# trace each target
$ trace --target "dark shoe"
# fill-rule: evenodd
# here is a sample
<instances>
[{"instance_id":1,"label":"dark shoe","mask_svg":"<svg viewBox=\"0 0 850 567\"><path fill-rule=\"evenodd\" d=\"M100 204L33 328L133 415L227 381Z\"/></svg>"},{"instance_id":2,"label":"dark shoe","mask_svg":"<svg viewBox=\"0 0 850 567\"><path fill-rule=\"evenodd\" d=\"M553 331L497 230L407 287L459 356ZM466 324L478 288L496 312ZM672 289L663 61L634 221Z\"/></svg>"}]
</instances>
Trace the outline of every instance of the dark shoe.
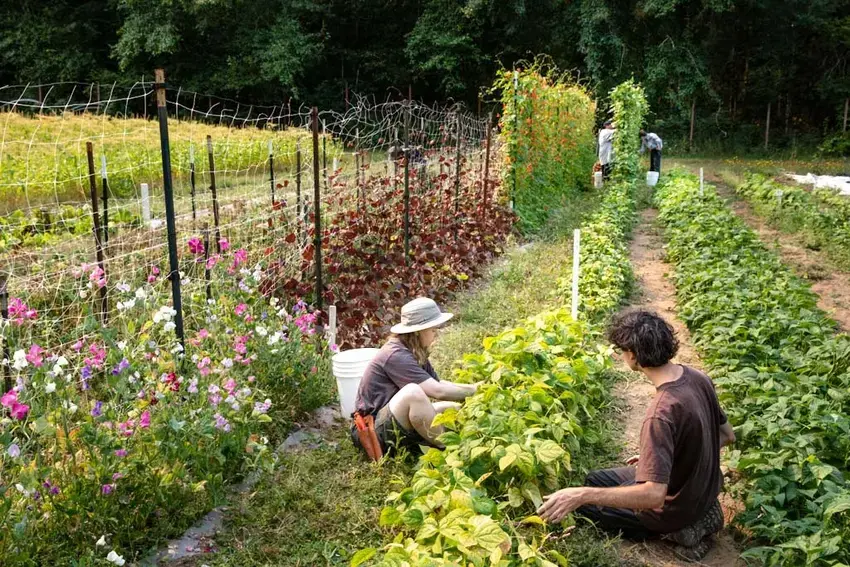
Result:
<instances>
[{"instance_id":1,"label":"dark shoe","mask_svg":"<svg viewBox=\"0 0 850 567\"><path fill-rule=\"evenodd\" d=\"M724 520L722 509L718 501L716 499L704 516L692 525L686 527L681 530L664 535L663 538L676 543L686 548L694 548L701 544L705 537L718 533L723 527Z\"/></svg>"},{"instance_id":2,"label":"dark shoe","mask_svg":"<svg viewBox=\"0 0 850 567\"><path fill-rule=\"evenodd\" d=\"M691 562L697 562L702 560L706 556L713 546L713 540L712 536L708 536L700 541L697 545L690 547L680 545L676 545L673 550L676 555L682 559Z\"/></svg>"}]
</instances>

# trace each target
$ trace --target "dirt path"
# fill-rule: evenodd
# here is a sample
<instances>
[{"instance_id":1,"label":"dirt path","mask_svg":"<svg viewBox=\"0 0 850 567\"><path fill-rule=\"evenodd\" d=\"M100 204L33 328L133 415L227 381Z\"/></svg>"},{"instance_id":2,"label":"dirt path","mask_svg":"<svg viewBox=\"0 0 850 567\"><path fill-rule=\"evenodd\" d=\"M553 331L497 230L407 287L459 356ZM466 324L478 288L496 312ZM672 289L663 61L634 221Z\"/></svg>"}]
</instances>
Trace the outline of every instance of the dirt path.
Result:
<instances>
[{"instance_id":1,"label":"dirt path","mask_svg":"<svg viewBox=\"0 0 850 567\"><path fill-rule=\"evenodd\" d=\"M802 245L797 235L785 233L770 227L764 219L756 214L747 202L737 197L732 189L715 176L708 175L707 179L717 187L719 194L727 199L731 208L759 237L765 245L779 255L780 259L799 276L812 282L811 288L819 297L818 306L837 322L842 331L850 331L850 273L844 271L836 270L822 252L809 249Z\"/></svg>"},{"instance_id":2,"label":"dirt path","mask_svg":"<svg viewBox=\"0 0 850 567\"><path fill-rule=\"evenodd\" d=\"M676 361L702 369L699 358L691 344L688 330L676 315L675 289L666 276L673 268L663 261L661 237L653 223L658 213L655 209L646 209L641 216L641 221L635 230L630 252L633 268L639 282L640 296L633 302L633 306L655 311L674 326L680 342L680 346ZM650 382L638 374L630 374L630 380L619 385L614 393L624 404L625 440L624 459L638 452L639 434L644 415L655 391ZM694 564L679 560L668 545L658 542L636 544L624 542L622 552L628 559L645 563L654 567L675 567ZM700 565L715 567L729 567L743 563L737 561L738 551L730 534L725 529L717 539L715 546ZM728 520L730 515L724 502L724 510Z\"/></svg>"}]
</instances>

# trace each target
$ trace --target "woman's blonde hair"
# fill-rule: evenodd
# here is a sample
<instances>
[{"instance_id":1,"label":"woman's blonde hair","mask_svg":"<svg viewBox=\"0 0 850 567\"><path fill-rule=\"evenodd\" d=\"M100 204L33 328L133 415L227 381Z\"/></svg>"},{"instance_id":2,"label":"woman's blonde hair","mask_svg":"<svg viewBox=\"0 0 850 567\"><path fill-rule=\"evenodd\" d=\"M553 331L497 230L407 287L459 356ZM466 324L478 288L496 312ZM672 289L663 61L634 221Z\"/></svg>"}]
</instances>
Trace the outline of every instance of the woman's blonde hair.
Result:
<instances>
[{"instance_id":1,"label":"woman's blonde hair","mask_svg":"<svg viewBox=\"0 0 850 567\"><path fill-rule=\"evenodd\" d=\"M429 359L430 349L423 346L420 337L420 332L412 332L414 333L394 334L391 337L397 338L414 356L420 366L425 367Z\"/></svg>"}]
</instances>

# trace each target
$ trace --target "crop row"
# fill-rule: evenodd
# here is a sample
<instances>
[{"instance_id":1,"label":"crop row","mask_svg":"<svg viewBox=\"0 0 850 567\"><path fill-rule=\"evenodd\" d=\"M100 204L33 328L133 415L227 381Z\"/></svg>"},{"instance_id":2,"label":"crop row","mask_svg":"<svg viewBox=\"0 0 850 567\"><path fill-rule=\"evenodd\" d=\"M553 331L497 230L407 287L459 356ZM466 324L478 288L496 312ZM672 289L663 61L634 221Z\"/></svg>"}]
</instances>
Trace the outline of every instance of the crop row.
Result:
<instances>
[{"instance_id":1,"label":"crop row","mask_svg":"<svg viewBox=\"0 0 850 567\"><path fill-rule=\"evenodd\" d=\"M753 205L756 211L784 230L791 232L800 232L804 236L806 246L815 249L823 249L839 264L850 270L850 206L850 200L831 188L816 188L811 190L801 186L779 184L762 175L753 174L747 177L746 182L736 187L736 192Z\"/></svg>"},{"instance_id":2,"label":"crop row","mask_svg":"<svg viewBox=\"0 0 850 567\"><path fill-rule=\"evenodd\" d=\"M584 227L585 243L581 253L582 266L589 266L588 277L581 278L580 291L585 312L595 323L573 321L565 308L532 317L518 327L485 340L482 354L467 354L455 377L462 382L482 381L486 383L458 410L446 411L434 420L447 428L441 439L447 448L443 451L432 449L421 458L420 466L407 487L390 495L380 523L398 530L398 537L386 549L380 565L555 565L551 561L566 562L557 552L544 549L547 530L532 511L542 503L541 493L559 488L584 469L583 451L600 443L600 411L609 400L606 373L611 367L610 350L598 344L598 320L604 309L608 312L624 299L631 276L628 262L617 261L626 255L625 236L635 216L630 184L619 184L608 190L600 209ZM367 549L355 556L354 565L372 558L377 550ZM603 265L609 277L593 279Z\"/></svg>"},{"instance_id":3,"label":"crop row","mask_svg":"<svg viewBox=\"0 0 850 567\"><path fill-rule=\"evenodd\" d=\"M846 540L850 534L850 487L846 479L850 449L850 336L836 333L835 323L816 307L816 298L806 283L792 274L727 207L710 186L703 197L698 197L698 182L691 176L679 174L671 176L656 195L668 247L668 258L676 267L674 278L679 299L679 314L691 329L697 346L720 388L720 398L739 437L730 465L740 474L740 496L747 507L736 519L762 546L745 551L745 556L760 558L770 565L838 565L850 561Z\"/></svg>"}]
</instances>

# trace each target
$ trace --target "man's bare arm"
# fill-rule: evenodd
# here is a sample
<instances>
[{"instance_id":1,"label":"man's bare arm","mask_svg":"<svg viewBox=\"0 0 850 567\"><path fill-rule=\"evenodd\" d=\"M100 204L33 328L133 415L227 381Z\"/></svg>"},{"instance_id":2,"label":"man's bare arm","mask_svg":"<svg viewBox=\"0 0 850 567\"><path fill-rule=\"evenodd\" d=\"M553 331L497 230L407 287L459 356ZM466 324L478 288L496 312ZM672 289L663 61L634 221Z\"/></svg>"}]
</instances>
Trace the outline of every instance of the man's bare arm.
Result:
<instances>
[{"instance_id":1,"label":"man's bare arm","mask_svg":"<svg viewBox=\"0 0 850 567\"><path fill-rule=\"evenodd\" d=\"M545 497L545 503L536 511L545 520L551 522L558 522L571 512L583 505L594 505L638 510L663 507L667 492L667 484L646 482L629 486L604 488L590 487L584 487L566 488Z\"/></svg>"}]
</instances>

